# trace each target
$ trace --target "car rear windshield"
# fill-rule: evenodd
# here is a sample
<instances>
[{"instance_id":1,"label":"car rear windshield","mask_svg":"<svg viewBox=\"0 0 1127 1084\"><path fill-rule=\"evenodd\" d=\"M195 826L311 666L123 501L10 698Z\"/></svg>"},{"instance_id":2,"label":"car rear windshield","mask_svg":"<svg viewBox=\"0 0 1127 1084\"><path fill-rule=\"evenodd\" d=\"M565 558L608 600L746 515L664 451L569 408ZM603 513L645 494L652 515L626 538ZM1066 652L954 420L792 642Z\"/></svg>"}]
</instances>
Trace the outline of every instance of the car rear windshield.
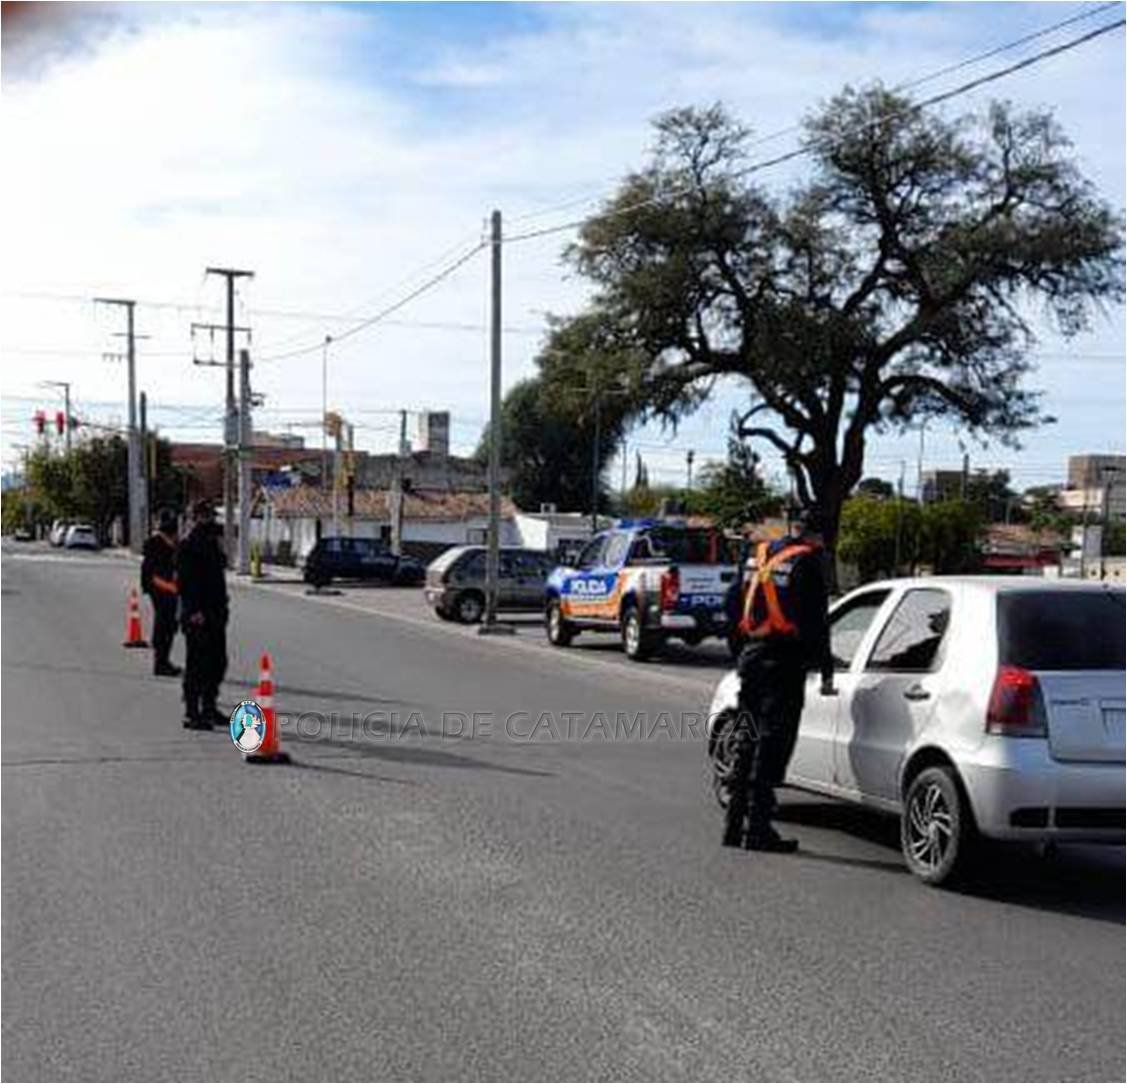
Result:
<instances>
[{"instance_id":1,"label":"car rear windshield","mask_svg":"<svg viewBox=\"0 0 1127 1084\"><path fill-rule=\"evenodd\" d=\"M1071 591L1056 589L1049 591L1018 591L1001 593L998 598L998 629L1000 662L1036 671L1124 670L1125 662L1125 596L1122 591Z\"/></svg>"},{"instance_id":2,"label":"car rear windshield","mask_svg":"<svg viewBox=\"0 0 1127 1084\"><path fill-rule=\"evenodd\" d=\"M739 560L739 542L727 538L719 531L704 529L691 529L671 527L658 527L650 530L643 536L648 542L648 553L642 552L638 556L647 556L680 564L732 564Z\"/></svg>"}]
</instances>

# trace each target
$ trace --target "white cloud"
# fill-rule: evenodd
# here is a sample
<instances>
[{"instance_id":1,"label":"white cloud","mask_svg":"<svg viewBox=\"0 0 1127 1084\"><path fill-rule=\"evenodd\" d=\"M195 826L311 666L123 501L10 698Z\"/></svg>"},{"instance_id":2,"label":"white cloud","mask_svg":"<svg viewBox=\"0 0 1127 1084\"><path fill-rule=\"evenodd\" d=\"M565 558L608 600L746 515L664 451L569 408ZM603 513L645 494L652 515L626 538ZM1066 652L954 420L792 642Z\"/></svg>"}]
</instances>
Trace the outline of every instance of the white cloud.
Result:
<instances>
[{"instance_id":1,"label":"white cloud","mask_svg":"<svg viewBox=\"0 0 1127 1084\"><path fill-rule=\"evenodd\" d=\"M3 91L5 291L97 292L218 304L220 284L201 280L205 265L228 264L256 269L245 299L250 306L333 313L362 306L461 238L476 236L490 207L501 206L509 218L610 188L623 172L643 161L652 116L673 105L722 99L763 134L788 126L843 84L880 74L893 84L1050 21L1060 8L1008 6L997 29L987 36L978 7L864 8L853 30L824 35L755 5L579 5L534 8L538 28L492 34L495 44L462 43L413 30L396 6L188 6L115 33L43 70L41 78L6 83ZM330 398L346 412L432 405L452 408L463 443L470 443L486 409L485 335L388 325L356 336L332 352ZM994 87L1021 103L1054 105L1085 166L1115 204L1123 205L1123 43L1112 38ZM97 359L118 317L89 307L5 298L2 309L5 395L32 394L40 377L71 379L80 402L119 396L123 376ZM187 321L207 314L144 309L140 380L154 402L219 404L221 375L189 365ZM559 267L560 236L506 249L506 321L538 326L545 310L574 310L586 288ZM320 403L320 355L260 365L256 373L273 424L315 415ZM480 258L399 315L407 319L483 322L488 264ZM263 317L255 321L256 348L315 341L340 326ZM530 372L537 336L506 336L508 379ZM720 449L725 410L720 406L683 430ZM1112 445L1122 446L1122 381L1099 415ZM1091 436L1092 425L1071 421L1050 437L1054 451ZM1077 349L1099 353L1122 348L1122 315L1114 327ZM88 349L90 357L18 355L13 347ZM5 452L27 411L5 403ZM793 145L791 136L765 147L765 154ZM989 90L965 99L967 107L986 101ZM1068 395L1073 380L1059 380L1057 395ZM1026 458L1039 469L1048 452Z\"/></svg>"}]
</instances>

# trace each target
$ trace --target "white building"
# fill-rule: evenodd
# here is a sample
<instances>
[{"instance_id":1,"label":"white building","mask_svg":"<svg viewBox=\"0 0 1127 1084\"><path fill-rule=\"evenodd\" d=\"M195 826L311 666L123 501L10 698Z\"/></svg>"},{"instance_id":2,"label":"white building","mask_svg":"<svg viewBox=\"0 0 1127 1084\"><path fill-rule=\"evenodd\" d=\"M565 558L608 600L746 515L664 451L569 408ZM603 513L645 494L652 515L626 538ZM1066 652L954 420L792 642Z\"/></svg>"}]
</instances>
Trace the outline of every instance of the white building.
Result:
<instances>
[{"instance_id":1,"label":"white building","mask_svg":"<svg viewBox=\"0 0 1127 1084\"><path fill-rule=\"evenodd\" d=\"M265 488L257 501L251 525L251 541L264 545L268 559L301 563L321 536L342 535L391 541L389 491L382 489L357 489L353 495L352 515L348 514L348 496L340 492L334 519L333 492L324 492L313 485ZM488 528L489 495L478 492L411 491L403 495L402 528L402 552L428 560L453 545L485 542ZM518 511L508 498L501 499L501 545L521 545L515 522Z\"/></svg>"}]
</instances>

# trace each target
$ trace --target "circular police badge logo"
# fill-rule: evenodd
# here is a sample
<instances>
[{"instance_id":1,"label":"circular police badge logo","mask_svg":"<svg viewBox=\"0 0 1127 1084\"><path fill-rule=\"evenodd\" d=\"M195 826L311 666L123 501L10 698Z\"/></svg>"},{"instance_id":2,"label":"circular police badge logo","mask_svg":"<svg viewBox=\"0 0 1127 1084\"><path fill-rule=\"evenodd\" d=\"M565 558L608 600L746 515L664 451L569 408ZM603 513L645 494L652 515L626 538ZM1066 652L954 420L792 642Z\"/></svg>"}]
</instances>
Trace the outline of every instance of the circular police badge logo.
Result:
<instances>
[{"instance_id":1,"label":"circular police badge logo","mask_svg":"<svg viewBox=\"0 0 1127 1084\"><path fill-rule=\"evenodd\" d=\"M231 713L230 726L230 734L233 744L243 753L252 753L258 750L264 740L266 724L263 711L255 701L243 701Z\"/></svg>"}]
</instances>

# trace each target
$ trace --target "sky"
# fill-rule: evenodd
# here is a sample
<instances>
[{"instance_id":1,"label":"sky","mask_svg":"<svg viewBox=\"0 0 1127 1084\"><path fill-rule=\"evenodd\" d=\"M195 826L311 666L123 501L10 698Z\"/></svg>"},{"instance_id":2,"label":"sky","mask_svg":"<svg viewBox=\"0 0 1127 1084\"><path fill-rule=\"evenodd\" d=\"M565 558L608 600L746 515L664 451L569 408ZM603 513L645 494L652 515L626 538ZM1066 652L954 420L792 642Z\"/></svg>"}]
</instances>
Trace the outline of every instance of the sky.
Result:
<instances>
[{"instance_id":1,"label":"sky","mask_svg":"<svg viewBox=\"0 0 1127 1084\"><path fill-rule=\"evenodd\" d=\"M137 298L137 378L159 430L175 439L220 440L223 370L192 362L223 358L223 341L189 325L223 321L223 286L209 265L254 270L239 286L238 324L251 327L254 388L265 397L255 428L301 433L318 447L324 341L403 299L481 239L491 209L501 209L508 235L567 223L596 209L627 171L645 164L655 116L675 106L721 102L763 138L763 155L791 150L801 136L791 126L847 83L899 83L946 67L1099 5L1095 3L910 4L4 4L0 122L6 154L2 173L3 275L0 285L0 384L3 464L9 468L32 437L33 411L59 409L59 391L43 381L70 381L76 415L106 425L126 418L124 365L121 310L93 304L94 296ZM449 409L456 452L472 451L488 413L488 258L481 251L435 286L327 351L327 404L355 422L358 448L392 450L401 410ZM1031 379L1057 423L1025 435L1021 450L974 444L939 423L923 434L923 469L958 466L966 449L973 467L1008 468L1019 488L1062 480L1068 454L1125 449L1125 312L1119 308L1097 317L1092 331L1068 342L1043 326ZM957 99L948 110L980 110L1000 96L1024 107L1051 108L1073 142L1079 166L1120 214L1125 206L1125 52L1121 30ZM504 247L504 386L531 374L549 315L579 312L590 290L562 260L567 230ZM627 461L642 453L652 481L683 482L687 449L702 462L723 457L728 418L743 396L728 387L674 432L650 424L627 434ZM1124 16L1116 5L1079 23L930 83L927 92L944 90ZM916 486L921 434L872 441L866 472ZM804 176L801 158L761 175L779 193ZM781 477L781 465L764 449L768 472Z\"/></svg>"}]
</instances>

